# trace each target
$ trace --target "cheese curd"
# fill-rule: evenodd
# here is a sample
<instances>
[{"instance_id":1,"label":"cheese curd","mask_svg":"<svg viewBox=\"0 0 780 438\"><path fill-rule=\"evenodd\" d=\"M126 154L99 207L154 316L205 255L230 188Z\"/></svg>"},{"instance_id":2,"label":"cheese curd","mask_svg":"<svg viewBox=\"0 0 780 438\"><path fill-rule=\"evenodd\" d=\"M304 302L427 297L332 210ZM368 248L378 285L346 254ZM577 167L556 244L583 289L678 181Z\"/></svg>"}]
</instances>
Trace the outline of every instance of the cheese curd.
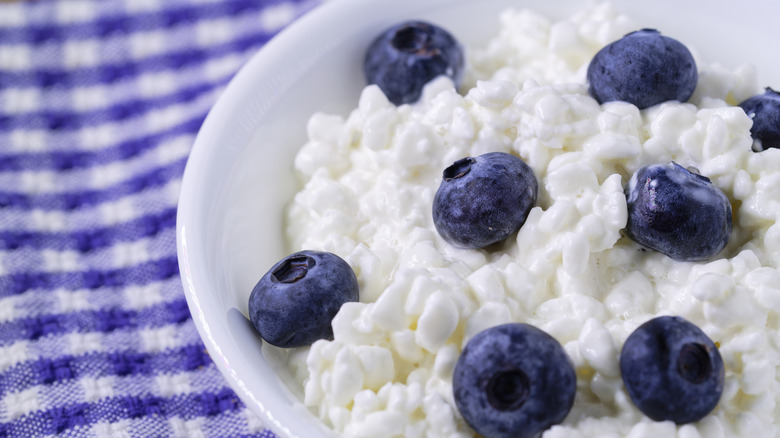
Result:
<instances>
[{"instance_id":1,"label":"cheese curd","mask_svg":"<svg viewBox=\"0 0 780 438\"><path fill-rule=\"evenodd\" d=\"M483 328L514 321L530 323L548 332L562 344L575 366L578 384L575 405L563 423L548 430L544 437L766 437L778 435L780 342L780 225L780 149L753 153L749 118L734 104L760 91L753 68L744 65L733 71L697 60L701 79L690 103L667 102L641 111L631 104L616 102L600 105L588 95L584 77L588 61L602 46L641 26L602 3L557 23L528 10L506 10L499 34L483 48L468 48L467 83L460 95L446 78L429 83L419 104L394 107L375 86L365 87L357 108L347 117L315 113L308 125L309 139L294 161L303 186L288 208L286 233L291 251L307 249L332 251L351 264L361 284L360 302L345 304L333 322L335 339L289 353L287 365L297 380L306 407L344 437L471 437L475 434L463 421L452 401L452 369L464 344ZM702 421L687 425L651 421L631 404L619 373L619 350L629 334L653 315L679 315L698 325L718 344L726 367L725 389L718 407ZM678 262L638 245L620 233L628 220L623 186L640 166L672 161L697 168L728 196L734 211L734 231L727 247L717 259L702 263ZM533 169L540 183L538 203L517 235L484 251L453 248L437 235L431 219L431 205L444 168L456 160L492 151L510 152L523 158Z\"/></svg>"}]
</instances>

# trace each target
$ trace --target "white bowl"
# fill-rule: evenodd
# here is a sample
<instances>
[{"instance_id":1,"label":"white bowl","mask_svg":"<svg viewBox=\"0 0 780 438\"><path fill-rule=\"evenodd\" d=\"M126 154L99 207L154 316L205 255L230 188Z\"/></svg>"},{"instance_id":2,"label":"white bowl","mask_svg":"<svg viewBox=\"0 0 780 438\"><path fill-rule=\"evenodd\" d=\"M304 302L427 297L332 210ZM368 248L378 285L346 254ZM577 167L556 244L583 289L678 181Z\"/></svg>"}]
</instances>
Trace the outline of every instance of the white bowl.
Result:
<instances>
[{"instance_id":1,"label":"white bowl","mask_svg":"<svg viewBox=\"0 0 780 438\"><path fill-rule=\"evenodd\" d=\"M331 0L292 24L255 55L234 78L208 116L196 140L184 173L177 219L177 239L180 270L188 303L201 337L221 372L243 401L280 437L315 437L329 432L312 416L295 404L299 402L278 376L273 358L263 357L260 340L246 318L248 297L254 284L269 267L287 253L282 236L282 210L295 191L292 169L293 155L304 142L307 118L318 110L345 115L354 108L363 85L362 56L367 43L383 28L405 19L421 18L443 25L467 46L482 43L497 30L498 13L508 6L529 7L552 18L564 18L583 8L580 0ZM760 84L771 85L770 78L780 81L780 60L771 49L778 40L773 23L780 14L780 5L772 0L736 2L724 0L630 2L617 0L613 4L645 26L656 28L694 48L703 60L722 60L729 68L750 62L758 68Z\"/></svg>"}]
</instances>

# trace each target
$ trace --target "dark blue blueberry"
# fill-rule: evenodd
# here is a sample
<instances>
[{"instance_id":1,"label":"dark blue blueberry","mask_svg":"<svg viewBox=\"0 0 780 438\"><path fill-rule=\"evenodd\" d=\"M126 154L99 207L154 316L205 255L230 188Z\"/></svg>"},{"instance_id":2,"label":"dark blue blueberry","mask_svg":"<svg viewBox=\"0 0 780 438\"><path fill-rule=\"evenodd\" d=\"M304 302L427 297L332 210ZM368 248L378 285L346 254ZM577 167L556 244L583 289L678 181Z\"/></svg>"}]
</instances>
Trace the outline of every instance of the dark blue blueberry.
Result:
<instances>
[{"instance_id":1,"label":"dark blue blueberry","mask_svg":"<svg viewBox=\"0 0 780 438\"><path fill-rule=\"evenodd\" d=\"M626 188L628 219L625 231L628 236L638 243L667 255L675 260L688 261L698 261L707 260L718 254L727 244L732 228L732 209L728 199L722 191L712 184L708 178L690 171L675 163L665 165L661 164L648 166L640 169L634 174Z\"/></svg>"},{"instance_id":2,"label":"dark blue blueberry","mask_svg":"<svg viewBox=\"0 0 780 438\"><path fill-rule=\"evenodd\" d=\"M536 202L538 186L536 178L531 168L521 159L511 154L500 152L490 152L477 157L467 157L457 161L443 171L443 179L434 197L433 204L433 222L440 235L454 246L471 249L482 248L494 243L502 241L521 227Z\"/></svg>"},{"instance_id":3,"label":"dark blue blueberry","mask_svg":"<svg viewBox=\"0 0 780 438\"><path fill-rule=\"evenodd\" d=\"M748 98L739 105L753 121L753 124L750 131L754 141L754 150L761 151L770 148L780 148L780 94L767 86L765 93Z\"/></svg>"},{"instance_id":4,"label":"dark blue blueberry","mask_svg":"<svg viewBox=\"0 0 780 438\"><path fill-rule=\"evenodd\" d=\"M621 352L620 363L622 378L632 401L645 415L656 421L672 421L678 424L690 423L700 420L714 409L720 400L724 383L724 365L718 349L711 339L696 326L681 317L662 316L650 320L639 327L627 338Z\"/></svg>"},{"instance_id":5,"label":"dark blue blueberry","mask_svg":"<svg viewBox=\"0 0 780 438\"><path fill-rule=\"evenodd\" d=\"M623 101L631 103L642 109L670 100L686 102L694 92L698 78L698 71L694 60L688 49L677 40L661 35L658 31L651 29L643 29L628 34L603 48L594 56L587 69L587 80L589 84L589 93L600 103L612 101Z\"/></svg>"},{"instance_id":6,"label":"dark blue blueberry","mask_svg":"<svg viewBox=\"0 0 780 438\"><path fill-rule=\"evenodd\" d=\"M351 268L343 259L331 253L314 251L303 251L291 255L278 262L261 278L254 288L249 299L249 313L252 324L264 340L270 344L285 348L307 346L320 339L333 339L331 321L344 303L358 301L358 283L355 275Z\"/></svg>"},{"instance_id":7,"label":"dark blue blueberry","mask_svg":"<svg viewBox=\"0 0 780 438\"><path fill-rule=\"evenodd\" d=\"M368 48L364 62L364 74L368 84L376 84L395 105L417 102L425 85L438 76L443 75L451 78L457 88L461 84L464 66L464 57L462 48L452 35L445 30L433 24L421 21L408 21L392 27L375 39Z\"/></svg>"},{"instance_id":8,"label":"dark blue blueberry","mask_svg":"<svg viewBox=\"0 0 780 438\"><path fill-rule=\"evenodd\" d=\"M462 416L475 431L486 438L518 438L535 437L548 428L563 421L573 405L576 391L576 377L574 369L562 346L548 334L533 326L521 323L510 323L489 328L475 335L464 348L454 368L453 389L455 403Z\"/></svg>"}]
</instances>

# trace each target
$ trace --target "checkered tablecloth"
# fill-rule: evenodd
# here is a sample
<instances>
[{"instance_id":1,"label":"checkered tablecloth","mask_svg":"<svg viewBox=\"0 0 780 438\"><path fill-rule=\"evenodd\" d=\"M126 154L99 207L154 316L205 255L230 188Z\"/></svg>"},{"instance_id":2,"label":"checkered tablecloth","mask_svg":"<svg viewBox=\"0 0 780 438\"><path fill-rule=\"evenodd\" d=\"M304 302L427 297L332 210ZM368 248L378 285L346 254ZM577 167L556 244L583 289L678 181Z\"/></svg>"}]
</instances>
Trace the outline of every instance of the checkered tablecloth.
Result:
<instances>
[{"instance_id":1,"label":"checkered tablecloth","mask_svg":"<svg viewBox=\"0 0 780 438\"><path fill-rule=\"evenodd\" d=\"M194 138L207 112L240 66L278 31L317 4L317 0L20 0L0 2L0 437L207 437L272 436L229 388L205 350L189 314L178 272L175 238L176 208L182 173Z\"/></svg>"}]
</instances>

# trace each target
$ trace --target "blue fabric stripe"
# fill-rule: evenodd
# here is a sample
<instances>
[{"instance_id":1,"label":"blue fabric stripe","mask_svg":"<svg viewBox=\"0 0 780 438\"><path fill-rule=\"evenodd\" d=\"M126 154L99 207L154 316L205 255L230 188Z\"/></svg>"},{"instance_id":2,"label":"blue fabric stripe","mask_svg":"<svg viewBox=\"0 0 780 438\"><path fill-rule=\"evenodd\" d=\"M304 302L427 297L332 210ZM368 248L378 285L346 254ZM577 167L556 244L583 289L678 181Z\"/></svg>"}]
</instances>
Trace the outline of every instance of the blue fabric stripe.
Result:
<instances>
[{"instance_id":1,"label":"blue fabric stripe","mask_svg":"<svg viewBox=\"0 0 780 438\"><path fill-rule=\"evenodd\" d=\"M144 190L127 196L115 202L104 203L70 211L48 210L45 214L57 216L62 222L54 227L47 228L48 224L45 220L31 218L35 213L29 209L8 207L0 210L2 229L9 233L22 233L30 231L64 231L68 230L79 233L91 228L100 228L114 226L137 219L143 216L160 214L164 210L173 208L178 198L178 189L180 185L181 178L175 178L157 187L148 187ZM138 173L128 172L130 176Z\"/></svg>"},{"instance_id":2,"label":"blue fabric stripe","mask_svg":"<svg viewBox=\"0 0 780 438\"><path fill-rule=\"evenodd\" d=\"M143 116L149 112L162 107L190 102L217 88L225 86L231 78L224 78L213 82L200 84L180 90L172 94L156 98L138 99L87 112L75 113L69 110L53 111L46 109L36 113L28 113L21 117L10 115L6 116L0 115L0 134L4 131L8 132L18 129L27 129L74 130L112 122L118 122Z\"/></svg>"},{"instance_id":3,"label":"blue fabric stripe","mask_svg":"<svg viewBox=\"0 0 780 438\"><path fill-rule=\"evenodd\" d=\"M174 179L180 178L186 165L186 158L164 166L139 175L105 190L85 191L65 193L34 195L26 195L18 193L0 192L0 209L9 207L23 209L39 209L48 211L57 210L70 211L81 208L89 207L117 200L129 195L135 194L151 188L159 187Z\"/></svg>"},{"instance_id":4,"label":"blue fabric stripe","mask_svg":"<svg viewBox=\"0 0 780 438\"><path fill-rule=\"evenodd\" d=\"M56 170L63 171L78 168L86 168L110 163L135 157L146 151L154 148L161 143L179 135L197 132L206 117L205 112L172 128L146 136L127 140L112 147L95 151L84 151L70 152L64 151L9 154L0 155L0 172L39 170Z\"/></svg>"},{"instance_id":5,"label":"blue fabric stripe","mask_svg":"<svg viewBox=\"0 0 780 438\"><path fill-rule=\"evenodd\" d=\"M181 280L177 275L166 280L136 287L135 290L128 291L107 287L95 289L66 291L34 290L24 294L12 296L5 301L4 305L11 307L16 318L23 318L34 315L40 315L43 307L49 312L65 313L79 309L103 309L140 308L161 305L161 303L176 301L182 297ZM37 344L36 348L58 350L57 342L65 342L58 339L40 338L46 342ZM134 332L112 332L112 339L131 339ZM168 240L173 238L172 233L168 233ZM135 302L128 303L128 300L138 298ZM143 298L147 296L152 296L147 301ZM7 322L14 320L10 318Z\"/></svg>"},{"instance_id":6,"label":"blue fabric stripe","mask_svg":"<svg viewBox=\"0 0 780 438\"><path fill-rule=\"evenodd\" d=\"M67 290L88 289L94 289L102 287L124 287L132 285L143 285L170 278L178 274L178 265L176 255L128 267L110 270L88 270L76 272L57 273L35 272L27 272L0 276L0 298L20 294L32 289L43 289L48 290L63 289Z\"/></svg>"},{"instance_id":7,"label":"blue fabric stripe","mask_svg":"<svg viewBox=\"0 0 780 438\"><path fill-rule=\"evenodd\" d=\"M35 114L66 113L95 115L98 110L138 100L149 101L148 105L158 104L157 109L166 108L158 105L164 102L161 97L208 84L223 83L234 75L235 71L254 54L254 49L238 53L226 53L210 59L205 63L174 71L149 72L133 78L111 84L98 84L83 86L73 89L54 87L44 90L33 89L0 91L0 100L4 95L10 98L9 103L12 110L6 112L0 111L0 116L12 118L24 118ZM11 104L23 101L25 95L32 96L39 104L16 107ZM78 105L85 97L91 97L97 100ZM6 130L0 130L4 135L8 135ZM63 133L70 134L69 130Z\"/></svg>"},{"instance_id":8,"label":"blue fabric stripe","mask_svg":"<svg viewBox=\"0 0 780 438\"><path fill-rule=\"evenodd\" d=\"M161 186L174 179L180 178L186 165L186 157L163 167L156 168L117 184L107 189L35 195L31 195L15 192L0 192L0 212L4 208L12 208L28 210L37 209L48 211L56 210L71 211L81 208L89 207L117 200L129 195L139 193L145 190Z\"/></svg>"},{"instance_id":9,"label":"blue fabric stripe","mask_svg":"<svg viewBox=\"0 0 780 438\"><path fill-rule=\"evenodd\" d=\"M276 0L261 2L254 0L229 0L221 2L181 6L124 16L105 16L85 23L63 24L53 24L48 20L42 24L30 23L21 28L9 26L0 28L0 40L7 44L23 44L38 45L50 42L96 38L104 39L115 36L157 30L168 30L175 26L201 21L228 17L233 18L242 14L259 12L271 5L283 3L295 3L302 4L306 2L299 0L284 1Z\"/></svg>"},{"instance_id":10,"label":"blue fabric stripe","mask_svg":"<svg viewBox=\"0 0 780 438\"><path fill-rule=\"evenodd\" d=\"M67 232L36 232L32 231L12 232L0 230L0 250L15 250L21 247L28 247L37 250L47 249L58 250L76 250L82 253L98 250L120 242L128 242L156 235L163 230L175 227L176 221L176 208L172 207L155 214L143 216L132 221L114 226Z\"/></svg>"},{"instance_id":11,"label":"blue fabric stripe","mask_svg":"<svg viewBox=\"0 0 780 438\"><path fill-rule=\"evenodd\" d=\"M180 348L153 353L138 352L133 350L127 350L112 352L92 352L79 355L66 355L54 357L43 357L18 363L5 372L5 378L0 380L0 398L12 391L22 390L35 386L64 380L113 376L121 377L136 376L149 376L157 374L156 370L164 369L173 374L197 370L213 365L211 359L203 345L199 343L186 345Z\"/></svg>"},{"instance_id":12,"label":"blue fabric stripe","mask_svg":"<svg viewBox=\"0 0 780 438\"><path fill-rule=\"evenodd\" d=\"M272 38L272 34L259 33L247 36L221 44L205 47L197 47L174 53L170 53L127 62L119 64L110 64L78 69L44 70L13 72L0 70L0 88L9 87L35 87L45 89L55 86L59 88L70 88L114 82L134 78L143 73L176 70L182 69L195 64L202 64L211 58L233 52L239 53L254 48L258 48Z\"/></svg>"},{"instance_id":13,"label":"blue fabric stripe","mask_svg":"<svg viewBox=\"0 0 780 438\"><path fill-rule=\"evenodd\" d=\"M171 324L179 324L187 320L190 316L186 300L181 299L139 310L116 308L65 313L61 314L46 314L16 319L12 321L0 324L0 346L9 345L20 340L29 340L34 341L44 336L59 335L81 331L106 333L118 330L145 328L153 328Z\"/></svg>"},{"instance_id":14,"label":"blue fabric stripe","mask_svg":"<svg viewBox=\"0 0 780 438\"><path fill-rule=\"evenodd\" d=\"M61 434L74 427L97 423L101 421L115 422L125 419L135 419L152 416L165 419L175 417L185 420L198 417L212 417L223 413L241 410L243 405L232 390L225 388L218 391L179 395L167 398L152 395L144 396L123 396L101 399L99 403L78 403L60 406L47 410L35 411L27 416L25 423L14 422L6 425L6 432L12 436L22 436L26 422L48 425L48 429L43 432L48 435Z\"/></svg>"}]
</instances>

